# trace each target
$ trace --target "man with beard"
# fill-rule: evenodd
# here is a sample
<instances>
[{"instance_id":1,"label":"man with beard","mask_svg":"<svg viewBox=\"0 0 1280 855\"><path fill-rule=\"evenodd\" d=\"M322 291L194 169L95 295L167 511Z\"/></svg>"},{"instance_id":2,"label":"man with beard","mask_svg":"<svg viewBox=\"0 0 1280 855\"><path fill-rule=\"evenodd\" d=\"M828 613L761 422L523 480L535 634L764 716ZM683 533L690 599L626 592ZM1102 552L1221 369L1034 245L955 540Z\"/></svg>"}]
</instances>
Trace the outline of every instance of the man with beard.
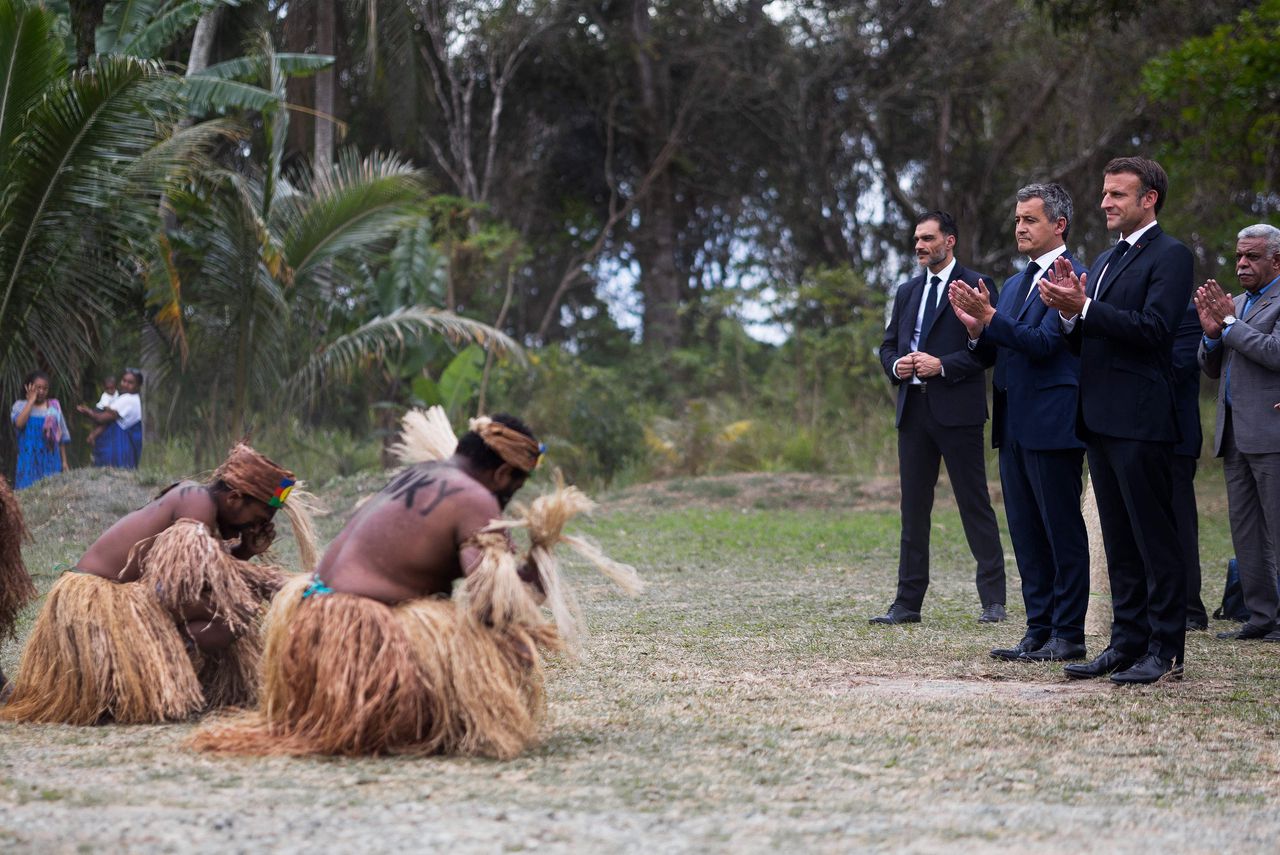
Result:
<instances>
[{"instance_id":1,"label":"man with beard","mask_svg":"<svg viewBox=\"0 0 1280 855\"><path fill-rule=\"evenodd\" d=\"M943 211L931 211L918 218L914 231L916 257L924 272L898 287L891 317L879 353L884 370L898 390L896 424L898 428L902 523L897 593L886 614L870 619L875 624L917 623L929 581L930 518L941 461L945 461L968 544L977 564L976 579L981 606L980 623L1006 620L1004 557L986 480L983 429L987 416L984 360L968 347L968 332L949 306L948 285L958 280L975 289L980 278L990 283L993 279L962 267L953 256L959 232L953 218ZM999 298L992 288L991 300Z\"/></svg>"}]
</instances>

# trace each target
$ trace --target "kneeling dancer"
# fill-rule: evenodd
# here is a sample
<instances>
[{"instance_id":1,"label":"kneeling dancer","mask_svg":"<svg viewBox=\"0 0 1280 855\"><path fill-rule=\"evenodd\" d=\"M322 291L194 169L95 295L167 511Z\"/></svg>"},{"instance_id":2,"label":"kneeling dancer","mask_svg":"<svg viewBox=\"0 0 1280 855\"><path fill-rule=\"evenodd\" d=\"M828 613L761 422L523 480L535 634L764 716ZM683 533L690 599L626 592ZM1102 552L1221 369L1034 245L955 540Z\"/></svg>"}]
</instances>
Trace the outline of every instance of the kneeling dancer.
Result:
<instances>
[{"instance_id":1,"label":"kneeling dancer","mask_svg":"<svg viewBox=\"0 0 1280 855\"><path fill-rule=\"evenodd\" d=\"M268 550L275 536L272 518L284 506L293 526L304 567L314 566L315 550L310 518L294 487L295 476L241 442L205 485L186 481L171 485L152 502L117 521L51 589L25 647L10 704L0 708L0 718L16 721L86 725L103 722L138 723L180 720L214 707L252 705L256 700L257 670L261 655L260 618L263 606L288 578L279 568L247 560Z\"/></svg>"},{"instance_id":2,"label":"kneeling dancer","mask_svg":"<svg viewBox=\"0 0 1280 855\"><path fill-rule=\"evenodd\" d=\"M0 474L0 641L7 637L15 636L17 617L26 604L36 597L36 589L25 567L21 551L22 541L28 537L20 507L16 498L6 479ZM0 704L12 689L2 670L0 670Z\"/></svg>"},{"instance_id":3,"label":"kneeling dancer","mask_svg":"<svg viewBox=\"0 0 1280 855\"><path fill-rule=\"evenodd\" d=\"M292 580L275 599L268 617L259 710L240 719L207 727L193 739L198 749L247 754L320 754L441 753L513 758L534 741L545 708L541 652L574 647L577 612L550 550L557 542L568 542L631 594L640 588L633 568L613 563L584 541L560 535L565 521L594 505L580 491L562 484L526 509L514 505L519 520L493 522L537 465L542 448L525 424L505 414L475 419L459 442L440 409L409 413L399 449L401 461L414 463L360 508L329 547L312 579ZM518 560L506 528L528 527L532 546L526 560ZM545 601L555 621L547 621L538 606Z\"/></svg>"}]
</instances>

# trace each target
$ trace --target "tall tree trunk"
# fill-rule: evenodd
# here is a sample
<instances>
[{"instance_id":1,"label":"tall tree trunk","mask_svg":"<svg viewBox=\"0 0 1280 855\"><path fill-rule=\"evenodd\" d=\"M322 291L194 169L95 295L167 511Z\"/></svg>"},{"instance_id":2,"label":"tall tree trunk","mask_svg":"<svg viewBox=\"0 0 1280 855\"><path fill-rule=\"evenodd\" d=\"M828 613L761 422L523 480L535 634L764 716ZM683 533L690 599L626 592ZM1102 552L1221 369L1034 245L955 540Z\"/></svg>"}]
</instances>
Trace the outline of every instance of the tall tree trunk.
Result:
<instances>
[{"instance_id":1,"label":"tall tree trunk","mask_svg":"<svg viewBox=\"0 0 1280 855\"><path fill-rule=\"evenodd\" d=\"M669 163L655 178L652 188L641 209L640 234L637 240L641 270L641 286L644 297L643 340L647 346L666 349L679 344L678 312L680 295L675 262L675 237L674 188ZM666 109L669 78L666 67L654 60L661 48L655 41L652 31L649 0L633 0L631 25L632 51L646 136L641 143L647 159L652 162L668 139L670 124Z\"/></svg>"},{"instance_id":2,"label":"tall tree trunk","mask_svg":"<svg viewBox=\"0 0 1280 855\"><path fill-rule=\"evenodd\" d=\"M643 321L643 342L649 347L664 350L679 346L681 339L679 324L680 291L675 258L675 224L673 183L668 169L658 177L642 210L641 227L645 231L642 237L640 262L644 298Z\"/></svg>"},{"instance_id":3,"label":"tall tree trunk","mask_svg":"<svg viewBox=\"0 0 1280 855\"><path fill-rule=\"evenodd\" d=\"M102 23L106 0L69 0L70 22L74 36L76 55L76 69L86 68L89 59L96 51L96 29Z\"/></svg>"},{"instance_id":4,"label":"tall tree trunk","mask_svg":"<svg viewBox=\"0 0 1280 855\"><path fill-rule=\"evenodd\" d=\"M315 80L315 107L316 111L313 159L313 167L317 175L329 174L334 160L334 125L332 121L335 111L335 69L332 65L317 74ZM336 0L318 0L316 8L316 50L320 55L336 56Z\"/></svg>"},{"instance_id":5,"label":"tall tree trunk","mask_svg":"<svg viewBox=\"0 0 1280 855\"><path fill-rule=\"evenodd\" d=\"M219 23L225 6L216 6L203 14L197 23L193 36L193 40L186 71L188 77L200 73L208 67ZM189 119L184 121L190 123Z\"/></svg>"}]
</instances>

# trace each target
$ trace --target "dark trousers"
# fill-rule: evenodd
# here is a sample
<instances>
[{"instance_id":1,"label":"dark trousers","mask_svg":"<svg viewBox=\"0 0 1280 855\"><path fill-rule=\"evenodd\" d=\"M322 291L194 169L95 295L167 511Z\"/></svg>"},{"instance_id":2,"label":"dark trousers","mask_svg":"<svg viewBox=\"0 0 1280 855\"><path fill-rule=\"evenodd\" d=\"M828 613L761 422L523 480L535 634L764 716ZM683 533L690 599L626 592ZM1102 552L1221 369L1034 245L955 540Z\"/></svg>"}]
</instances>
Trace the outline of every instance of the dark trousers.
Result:
<instances>
[{"instance_id":1,"label":"dark trousers","mask_svg":"<svg viewBox=\"0 0 1280 855\"><path fill-rule=\"evenodd\" d=\"M1124 655L1136 657L1151 653L1165 659L1181 660L1184 652L1186 613L1186 571L1177 533L1172 498L1172 443L1133 440L1094 435L1088 439L1088 460L1100 516L1113 604L1111 646Z\"/></svg>"},{"instance_id":2,"label":"dark trousers","mask_svg":"<svg viewBox=\"0 0 1280 855\"><path fill-rule=\"evenodd\" d=\"M1084 449L1036 451L1025 448L1006 431L1000 451L1000 468L1006 514L1020 578L1027 617L1026 636L1044 644L1051 636L1082 645L1089 590L1089 551L1086 530L1081 511L1082 476Z\"/></svg>"},{"instance_id":3,"label":"dark trousers","mask_svg":"<svg viewBox=\"0 0 1280 855\"><path fill-rule=\"evenodd\" d=\"M1005 566L996 517L991 504L986 480L982 425L950 427L940 425L930 413L924 391L908 390L899 430L898 456L900 473L902 525L897 603L913 611L920 611L929 581L930 519L941 461L945 461L968 544L977 563L976 584L982 606L1006 603Z\"/></svg>"},{"instance_id":4,"label":"dark trousers","mask_svg":"<svg viewBox=\"0 0 1280 855\"><path fill-rule=\"evenodd\" d=\"M1201 598L1202 577L1201 572L1198 531L1198 513L1194 485L1198 461L1194 457L1175 455L1173 459L1173 505L1179 541L1187 571L1186 582L1186 598L1187 622L1207 626L1208 616Z\"/></svg>"},{"instance_id":5,"label":"dark trousers","mask_svg":"<svg viewBox=\"0 0 1280 855\"><path fill-rule=\"evenodd\" d=\"M1271 627L1280 615L1280 597L1277 593L1277 562L1274 532L1280 532L1280 453L1247 454L1240 451L1235 441L1233 420L1228 408L1222 434L1222 449L1233 544L1238 562L1242 595L1250 614L1248 623L1257 627Z\"/></svg>"}]
</instances>

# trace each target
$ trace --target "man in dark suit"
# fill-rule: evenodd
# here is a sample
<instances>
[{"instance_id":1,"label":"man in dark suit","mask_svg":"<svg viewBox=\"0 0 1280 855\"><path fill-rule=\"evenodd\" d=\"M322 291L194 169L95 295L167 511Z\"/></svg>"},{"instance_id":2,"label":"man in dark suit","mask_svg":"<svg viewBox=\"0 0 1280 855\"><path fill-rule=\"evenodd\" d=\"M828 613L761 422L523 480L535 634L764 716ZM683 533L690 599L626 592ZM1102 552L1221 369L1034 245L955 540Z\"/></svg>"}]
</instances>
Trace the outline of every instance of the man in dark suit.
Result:
<instances>
[{"instance_id":1,"label":"man in dark suit","mask_svg":"<svg viewBox=\"0 0 1280 855\"><path fill-rule=\"evenodd\" d=\"M982 430L987 417L984 362L967 347L968 333L950 308L947 295L949 282L961 281L975 288L981 276L959 264L953 255L958 232L954 219L942 210L922 214L915 226L915 252L924 272L899 286L879 356L886 372L898 389L896 424L898 428L902 524L897 594L886 614L870 619L875 624L917 623L929 579L930 518L941 460L945 462L968 543L977 564L976 579L982 610L979 621L996 623L1006 618L1004 559L995 516L987 489Z\"/></svg>"},{"instance_id":2,"label":"man in dark suit","mask_svg":"<svg viewBox=\"0 0 1280 855\"><path fill-rule=\"evenodd\" d=\"M1069 261L1077 276L1086 273L1064 246L1074 208L1069 194L1059 184L1033 184L1018 190L1014 222L1018 251L1029 259L1025 270L1007 279L994 306L981 282L977 291L953 282L950 295L953 308L968 331L972 348L989 361L994 359L993 444L999 448L1004 504L1021 580L1028 624L1024 636L1015 646L992 649L991 656L1005 660L1060 661L1085 658L1084 629L1089 589L1089 550L1081 503L1084 445L1075 432L1079 379L1079 357L1071 352L1057 316L1039 298L1038 275L1054 275L1052 267L1059 258Z\"/></svg>"},{"instance_id":3,"label":"man in dark suit","mask_svg":"<svg viewBox=\"0 0 1280 855\"><path fill-rule=\"evenodd\" d=\"M1162 166L1144 157L1112 159L1104 170L1102 206L1109 230L1119 231L1121 240L1093 262L1097 276L1078 277L1061 258L1056 264L1057 279L1038 283L1043 301L1058 312L1069 341L1081 358L1079 429L1086 443L1091 477L1098 504L1113 604L1111 644L1091 662L1065 666L1068 678L1093 678L1109 675L1115 683L1148 683L1182 676L1186 623L1186 567L1178 541L1172 495L1172 458L1177 436L1171 346L1192 293L1193 257L1189 249L1161 230L1155 219L1166 197L1168 180Z\"/></svg>"},{"instance_id":4,"label":"man in dark suit","mask_svg":"<svg viewBox=\"0 0 1280 855\"><path fill-rule=\"evenodd\" d=\"M1172 358L1176 411L1180 438L1173 450L1173 504L1180 546L1184 556L1187 573L1186 582L1187 613L1186 626L1189 631L1203 631L1207 629L1208 615L1201 598L1202 577L1200 563L1198 529L1198 511L1194 484L1203 438L1199 406L1200 372L1198 353L1202 335L1201 327L1195 304L1189 304L1176 333Z\"/></svg>"}]
</instances>

